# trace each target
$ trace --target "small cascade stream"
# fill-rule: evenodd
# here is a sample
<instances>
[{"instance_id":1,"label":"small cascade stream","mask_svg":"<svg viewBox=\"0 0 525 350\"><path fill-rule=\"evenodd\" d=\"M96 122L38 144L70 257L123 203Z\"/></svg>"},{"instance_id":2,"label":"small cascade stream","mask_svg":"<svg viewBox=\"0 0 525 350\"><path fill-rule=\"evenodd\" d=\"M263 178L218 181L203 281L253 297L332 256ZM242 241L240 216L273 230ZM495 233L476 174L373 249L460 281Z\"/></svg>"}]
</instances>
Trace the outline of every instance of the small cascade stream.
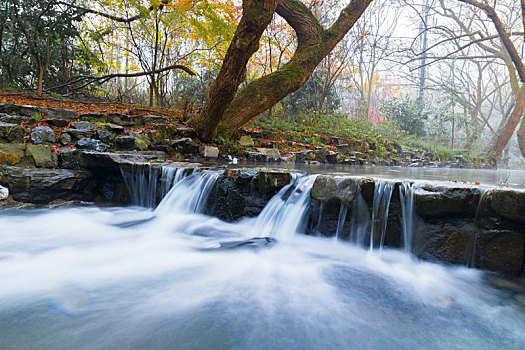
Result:
<instances>
[{"instance_id":1,"label":"small cascade stream","mask_svg":"<svg viewBox=\"0 0 525 350\"><path fill-rule=\"evenodd\" d=\"M380 250L383 249L385 236L387 227L389 210L390 206L390 202L395 186L394 182L378 181L375 186L372 209L372 217L370 235L370 244L369 249L372 250L377 246L377 241L379 238L379 242L378 246Z\"/></svg>"},{"instance_id":2,"label":"small cascade stream","mask_svg":"<svg viewBox=\"0 0 525 350\"><path fill-rule=\"evenodd\" d=\"M414 219L414 183L406 182L402 182L399 193L402 212L402 220L403 242L403 247L405 252L409 254L412 252L413 229Z\"/></svg>"},{"instance_id":3,"label":"small cascade stream","mask_svg":"<svg viewBox=\"0 0 525 350\"><path fill-rule=\"evenodd\" d=\"M385 249L378 254L384 243L389 212L394 214L395 182L376 181L373 203L368 203L358 187L352 201L339 207L336 236L348 238L354 244L306 235L310 208L310 194L316 175L294 173L291 182L279 191L256 217L246 217L234 222L226 222L204 214L204 207L223 170L164 167L156 172L146 166L136 172L123 173L136 206L115 208L73 208L0 213L0 349L364 349L522 349L525 342L525 293L500 289L502 277L459 266L441 265L410 258L414 210L413 183L399 185L404 250ZM155 209L159 196L164 198Z\"/></svg>"}]
</instances>

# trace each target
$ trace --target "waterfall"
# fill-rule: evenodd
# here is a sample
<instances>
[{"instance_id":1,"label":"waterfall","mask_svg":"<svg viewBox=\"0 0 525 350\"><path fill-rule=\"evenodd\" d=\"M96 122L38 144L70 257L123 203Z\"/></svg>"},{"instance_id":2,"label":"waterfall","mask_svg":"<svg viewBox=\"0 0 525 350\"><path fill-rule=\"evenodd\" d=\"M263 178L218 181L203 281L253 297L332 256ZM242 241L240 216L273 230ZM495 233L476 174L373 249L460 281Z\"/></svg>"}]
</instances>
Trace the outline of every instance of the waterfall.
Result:
<instances>
[{"instance_id":1,"label":"waterfall","mask_svg":"<svg viewBox=\"0 0 525 350\"><path fill-rule=\"evenodd\" d=\"M474 221L475 224L478 228L472 240L472 245L471 254L466 264L469 267L475 267L476 249L477 244L479 239L479 231L481 230L480 226L481 222L481 217L483 206L485 200L488 196L491 190L484 188L480 188L480 197L476 211Z\"/></svg>"},{"instance_id":2,"label":"waterfall","mask_svg":"<svg viewBox=\"0 0 525 350\"><path fill-rule=\"evenodd\" d=\"M348 209L346 205L342 202L340 206L340 210L339 211L337 227L336 231L335 238L340 238L340 236L343 232L344 224L346 220Z\"/></svg>"},{"instance_id":3,"label":"waterfall","mask_svg":"<svg viewBox=\"0 0 525 350\"><path fill-rule=\"evenodd\" d=\"M134 165L131 171L127 171L122 168L120 168L122 176L130 194L131 204L149 208L154 208L156 205L158 175L153 170L151 164L142 164L140 165Z\"/></svg>"},{"instance_id":4,"label":"waterfall","mask_svg":"<svg viewBox=\"0 0 525 350\"><path fill-rule=\"evenodd\" d=\"M281 239L289 238L298 232L301 225L304 221L310 199L310 191L317 175L307 175L300 176L293 174L291 183L280 190L278 194L273 197L258 216L254 225L253 234L257 236L270 236L277 237Z\"/></svg>"},{"instance_id":5,"label":"waterfall","mask_svg":"<svg viewBox=\"0 0 525 350\"><path fill-rule=\"evenodd\" d=\"M410 254L412 250L413 228L413 212L414 190L414 184L412 183L403 182L400 187L399 192L401 206L402 212L402 225L403 237L404 251Z\"/></svg>"},{"instance_id":6,"label":"waterfall","mask_svg":"<svg viewBox=\"0 0 525 350\"><path fill-rule=\"evenodd\" d=\"M355 196L352 202L352 213L350 227L350 233L349 240L354 243L360 245L365 245L366 243L365 239L368 232L371 224L371 220L368 207L366 202L361 193L359 185Z\"/></svg>"},{"instance_id":7,"label":"waterfall","mask_svg":"<svg viewBox=\"0 0 525 350\"><path fill-rule=\"evenodd\" d=\"M387 225L390 202L395 185L395 183L376 181L375 185L372 212L372 220L370 234L370 250L373 250L376 237L380 237L380 242L379 246L380 250L383 248Z\"/></svg>"},{"instance_id":8,"label":"waterfall","mask_svg":"<svg viewBox=\"0 0 525 350\"><path fill-rule=\"evenodd\" d=\"M196 169L191 175L184 177L179 177L179 181L174 184L162 201L155 210L155 215L158 216L168 215L173 212L192 213L197 213L201 212L212 189L215 184L217 179L222 172Z\"/></svg>"},{"instance_id":9,"label":"waterfall","mask_svg":"<svg viewBox=\"0 0 525 350\"><path fill-rule=\"evenodd\" d=\"M161 175L162 191L162 197L165 197L174 184L178 183L183 177L187 175L189 169L183 168L179 168L173 167L163 166Z\"/></svg>"}]
</instances>

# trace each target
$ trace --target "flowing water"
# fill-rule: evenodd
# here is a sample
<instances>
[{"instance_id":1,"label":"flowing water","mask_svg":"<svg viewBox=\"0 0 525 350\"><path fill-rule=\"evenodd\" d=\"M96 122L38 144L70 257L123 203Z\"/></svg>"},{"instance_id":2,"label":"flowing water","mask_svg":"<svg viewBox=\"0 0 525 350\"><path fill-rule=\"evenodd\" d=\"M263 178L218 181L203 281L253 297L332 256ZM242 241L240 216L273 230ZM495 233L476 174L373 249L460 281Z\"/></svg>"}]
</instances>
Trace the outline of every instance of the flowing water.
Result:
<instances>
[{"instance_id":1,"label":"flowing water","mask_svg":"<svg viewBox=\"0 0 525 350\"><path fill-rule=\"evenodd\" d=\"M0 349L523 349L525 339L525 293L498 289L488 282L493 276L476 270L417 261L401 250L370 251L366 247L302 234L310 189L316 176L298 176L271 200L259 216L229 223L201 214L203 204L219 173L212 170L180 174L166 170L162 176L164 183L171 179L170 191L155 211L145 208L82 208L0 212ZM375 217L387 215L390 189L385 184ZM362 233L357 227L367 220L352 212L351 236L357 241ZM363 199L356 195L355 204Z\"/></svg>"}]
</instances>

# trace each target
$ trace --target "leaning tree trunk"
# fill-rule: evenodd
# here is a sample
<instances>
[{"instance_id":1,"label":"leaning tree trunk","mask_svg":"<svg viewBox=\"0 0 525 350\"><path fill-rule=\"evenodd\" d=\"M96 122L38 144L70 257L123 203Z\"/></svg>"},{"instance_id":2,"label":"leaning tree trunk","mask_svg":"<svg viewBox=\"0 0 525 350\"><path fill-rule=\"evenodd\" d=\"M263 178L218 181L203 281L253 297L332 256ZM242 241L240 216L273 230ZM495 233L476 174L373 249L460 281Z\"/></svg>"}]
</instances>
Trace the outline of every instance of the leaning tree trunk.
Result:
<instances>
[{"instance_id":1,"label":"leaning tree trunk","mask_svg":"<svg viewBox=\"0 0 525 350\"><path fill-rule=\"evenodd\" d=\"M498 159L500 158L503 151L514 133L518 124L523 118L525 107L525 84L520 87L516 95L516 103L501 132L488 152L488 156ZM523 121L520 127L520 131L518 131L518 141L520 141L520 135L525 134L525 127ZM525 157L524 149L520 144L520 148ZM525 148L525 139L521 141Z\"/></svg>"},{"instance_id":2,"label":"leaning tree trunk","mask_svg":"<svg viewBox=\"0 0 525 350\"><path fill-rule=\"evenodd\" d=\"M241 19L225 57L219 74L210 88L207 101L200 116L196 119L191 121L201 139L208 141L214 137L218 126L226 109L235 96L235 94L239 86L245 78L247 62L258 49L260 39L265 29L271 21L277 5L278 0L243 0L243 15Z\"/></svg>"},{"instance_id":3,"label":"leaning tree trunk","mask_svg":"<svg viewBox=\"0 0 525 350\"><path fill-rule=\"evenodd\" d=\"M517 132L517 136L519 148L523 157L525 157L525 117L522 117L521 123L519 128Z\"/></svg>"},{"instance_id":4,"label":"leaning tree trunk","mask_svg":"<svg viewBox=\"0 0 525 350\"><path fill-rule=\"evenodd\" d=\"M273 5L276 1L269 1L264 13L268 17L254 14L259 21L249 20L250 11L245 8L241 21L229 49L218 77L211 88L207 102L201 115L198 119L197 131L203 140L210 140L215 134L219 122L222 130L227 133L233 132L250 120L279 102L283 98L303 85L309 78L317 66L331 51L352 27L365 10L372 0L353 0L342 10L338 19L329 29L324 29L316 18L306 6L300 0L279 0L276 12L286 20L297 34L298 44L294 55L290 61L277 70L248 84L242 91L235 95L236 90L244 78L245 64L256 48L262 32L268 24L271 17L269 3ZM255 26L258 36L246 29L247 24L243 20ZM234 53L245 60L232 60Z\"/></svg>"}]
</instances>

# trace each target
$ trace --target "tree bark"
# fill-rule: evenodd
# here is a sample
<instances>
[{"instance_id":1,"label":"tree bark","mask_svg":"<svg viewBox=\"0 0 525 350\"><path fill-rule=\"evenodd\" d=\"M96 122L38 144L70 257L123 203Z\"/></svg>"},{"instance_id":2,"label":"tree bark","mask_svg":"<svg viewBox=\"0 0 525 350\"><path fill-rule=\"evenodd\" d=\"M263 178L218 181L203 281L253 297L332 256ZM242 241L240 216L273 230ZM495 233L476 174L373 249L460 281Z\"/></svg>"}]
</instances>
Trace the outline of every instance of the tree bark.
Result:
<instances>
[{"instance_id":1,"label":"tree bark","mask_svg":"<svg viewBox=\"0 0 525 350\"><path fill-rule=\"evenodd\" d=\"M278 1L267 1L264 10L258 1L243 1L243 16L227 53L220 73L213 85L202 113L197 120L196 130L202 140L207 141L214 137L218 125L225 133L232 133L247 122L276 104L283 98L303 85L309 78L317 66L332 50L351 28L373 0L353 0L341 12L335 23L329 29L324 29L309 9L300 0L282 0ZM262 33L270 21L274 11L284 18L297 34L297 48L293 57L279 69L250 83L235 96L236 91L243 79L248 59L256 51ZM253 13L256 8L260 13Z\"/></svg>"},{"instance_id":2,"label":"tree bark","mask_svg":"<svg viewBox=\"0 0 525 350\"><path fill-rule=\"evenodd\" d=\"M259 42L264 30L270 23L276 8L278 0L243 0L243 14L232 41L228 49L219 74L210 88L207 101L204 106L202 113L198 118L191 121L200 137L203 140L209 141L215 136L216 130L223 116L226 109L235 96L236 91L244 79L246 72L246 66L250 58L259 49Z\"/></svg>"},{"instance_id":3,"label":"tree bark","mask_svg":"<svg viewBox=\"0 0 525 350\"><path fill-rule=\"evenodd\" d=\"M501 155L506 146L514 133L515 130L520 121L525 118L523 118L525 107L525 85L521 86L521 87L516 95L516 103L500 134L497 138L495 142L488 152L488 156L498 159ZM523 120L520 127L521 134L525 133L525 128ZM524 149L520 143L520 149L523 155ZM524 135L521 142L525 142L525 137ZM518 135L518 141L520 141L520 137ZM525 146L525 143L522 145Z\"/></svg>"},{"instance_id":4,"label":"tree bark","mask_svg":"<svg viewBox=\"0 0 525 350\"><path fill-rule=\"evenodd\" d=\"M279 69L268 75L251 82L237 95L225 112L221 125L227 133L232 133L247 122L278 102L287 95L295 91L306 82L322 59L328 55L355 23L371 2L367 0L354 0L342 10L338 19L329 29L324 29L308 8L301 2L297 0L281 0L277 8L277 13L284 18L296 32L298 44L295 54L288 62Z\"/></svg>"},{"instance_id":5,"label":"tree bark","mask_svg":"<svg viewBox=\"0 0 525 350\"><path fill-rule=\"evenodd\" d=\"M43 80L44 72L45 68L40 65L39 66L38 78L37 87L37 95L40 96L42 95L43 87Z\"/></svg>"}]
</instances>

